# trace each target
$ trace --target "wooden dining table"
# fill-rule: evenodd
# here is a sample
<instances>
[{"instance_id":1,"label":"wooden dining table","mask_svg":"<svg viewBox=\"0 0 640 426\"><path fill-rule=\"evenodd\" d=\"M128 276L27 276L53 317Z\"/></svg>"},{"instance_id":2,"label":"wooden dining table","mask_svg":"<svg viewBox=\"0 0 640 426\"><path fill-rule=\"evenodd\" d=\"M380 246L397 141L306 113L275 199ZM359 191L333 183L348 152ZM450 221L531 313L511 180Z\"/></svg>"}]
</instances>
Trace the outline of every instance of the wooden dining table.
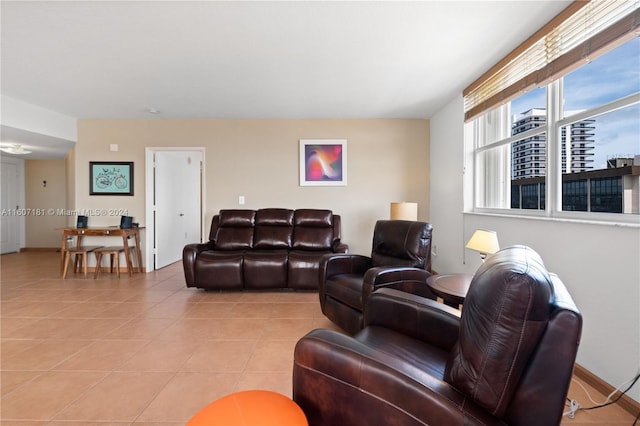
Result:
<instances>
[{"instance_id":1,"label":"wooden dining table","mask_svg":"<svg viewBox=\"0 0 640 426\"><path fill-rule=\"evenodd\" d=\"M131 255L131 250L134 251L137 262L137 272L142 272L142 257L140 243L140 231L143 227L121 228L117 226L110 226L108 227L88 227L84 228L72 227L68 227L62 228L62 241L61 245L62 259L62 266L64 262L64 252L67 246L68 241L70 237L76 237L76 246L80 248L84 237L121 237L122 239L128 273L131 277L136 267L134 267ZM135 244L131 247L128 242L133 237Z\"/></svg>"}]
</instances>

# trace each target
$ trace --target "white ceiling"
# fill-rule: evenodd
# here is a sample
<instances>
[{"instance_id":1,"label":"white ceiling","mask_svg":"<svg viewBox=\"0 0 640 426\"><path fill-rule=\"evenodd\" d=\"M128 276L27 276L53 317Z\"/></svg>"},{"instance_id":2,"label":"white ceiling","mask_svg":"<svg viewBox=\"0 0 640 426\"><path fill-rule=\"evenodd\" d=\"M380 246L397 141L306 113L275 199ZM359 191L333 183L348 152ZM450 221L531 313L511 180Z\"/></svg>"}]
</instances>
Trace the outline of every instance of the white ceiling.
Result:
<instances>
[{"instance_id":1,"label":"white ceiling","mask_svg":"<svg viewBox=\"0 0 640 426\"><path fill-rule=\"evenodd\" d=\"M32 152L26 155L15 155L3 152L0 155L5 156L32 159L60 159L65 158L66 154L73 148L75 142L39 133L32 132L3 125L0 129L2 137L2 147L16 144L20 144L26 149Z\"/></svg>"},{"instance_id":2,"label":"white ceiling","mask_svg":"<svg viewBox=\"0 0 640 426\"><path fill-rule=\"evenodd\" d=\"M357 1L353 2L303 1L268 2L264 1L41 1L1 1L1 94L75 118L429 118L464 88L572 1ZM160 110L159 115L148 114L149 108Z\"/></svg>"}]
</instances>

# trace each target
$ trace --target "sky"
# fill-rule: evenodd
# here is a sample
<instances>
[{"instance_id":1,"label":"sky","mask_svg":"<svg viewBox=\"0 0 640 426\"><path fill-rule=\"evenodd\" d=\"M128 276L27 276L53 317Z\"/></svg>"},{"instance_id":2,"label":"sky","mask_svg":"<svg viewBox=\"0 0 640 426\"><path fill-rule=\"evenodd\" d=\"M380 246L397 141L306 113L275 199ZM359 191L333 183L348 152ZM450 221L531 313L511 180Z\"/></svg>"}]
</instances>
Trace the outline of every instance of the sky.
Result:
<instances>
[{"instance_id":1,"label":"sky","mask_svg":"<svg viewBox=\"0 0 640 426\"><path fill-rule=\"evenodd\" d=\"M564 79L564 111L580 111L598 106L640 91L640 38L636 37L615 49L566 75ZM640 105L637 104L627 108L596 117L595 156L594 169L606 168L606 158L612 156L640 155ZM546 108L546 88L537 88L512 101L512 113L516 115L522 113L531 108Z\"/></svg>"}]
</instances>

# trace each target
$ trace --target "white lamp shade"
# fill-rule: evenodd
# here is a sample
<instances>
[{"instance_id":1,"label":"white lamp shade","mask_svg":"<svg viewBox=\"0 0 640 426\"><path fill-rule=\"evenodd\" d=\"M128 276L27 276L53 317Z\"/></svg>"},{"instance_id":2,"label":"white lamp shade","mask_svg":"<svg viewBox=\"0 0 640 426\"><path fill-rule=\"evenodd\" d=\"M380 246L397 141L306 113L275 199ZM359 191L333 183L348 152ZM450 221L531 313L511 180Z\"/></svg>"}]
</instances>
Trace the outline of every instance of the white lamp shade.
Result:
<instances>
[{"instance_id":1,"label":"white lamp shade","mask_svg":"<svg viewBox=\"0 0 640 426\"><path fill-rule=\"evenodd\" d=\"M476 251L482 254L493 254L499 250L499 245L496 232L494 231L478 229L474 233L466 245L466 248Z\"/></svg>"},{"instance_id":2,"label":"white lamp shade","mask_svg":"<svg viewBox=\"0 0 640 426\"><path fill-rule=\"evenodd\" d=\"M418 204L414 202L392 202L390 206L390 220L402 220L417 221Z\"/></svg>"}]
</instances>

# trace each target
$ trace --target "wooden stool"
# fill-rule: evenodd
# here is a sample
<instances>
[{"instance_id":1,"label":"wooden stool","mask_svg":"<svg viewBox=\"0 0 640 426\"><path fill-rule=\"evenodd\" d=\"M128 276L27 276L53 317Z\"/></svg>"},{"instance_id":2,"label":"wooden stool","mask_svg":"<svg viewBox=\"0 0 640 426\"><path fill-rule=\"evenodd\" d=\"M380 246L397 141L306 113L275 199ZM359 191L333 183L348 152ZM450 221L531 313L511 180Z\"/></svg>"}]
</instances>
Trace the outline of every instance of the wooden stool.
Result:
<instances>
[{"instance_id":1,"label":"wooden stool","mask_svg":"<svg viewBox=\"0 0 640 426\"><path fill-rule=\"evenodd\" d=\"M93 250L96 257L96 266L95 268L94 279L97 278L101 271L101 264L103 255L110 255L110 271L112 274L115 266L116 271L118 279L120 276L119 259L120 253L124 253L124 247L120 246L112 246L110 247L104 247Z\"/></svg>"},{"instance_id":2,"label":"wooden stool","mask_svg":"<svg viewBox=\"0 0 640 426\"><path fill-rule=\"evenodd\" d=\"M71 255L75 255L74 262L74 272L78 271L80 266L83 268L83 272L85 277L87 276L88 253L100 248L102 246L82 246L78 247L68 247L64 249L63 254L63 269L62 276L64 280L67 275L69 263L71 258Z\"/></svg>"},{"instance_id":3,"label":"wooden stool","mask_svg":"<svg viewBox=\"0 0 640 426\"><path fill-rule=\"evenodd\" d=\"M275 392L260 390L252 390L234 393L221 398L209 404L190 419L186 426L211 426L215 425L234 426L309 426L306 418L301 408L290 398Z\"/></svg>"}]
</instances>

